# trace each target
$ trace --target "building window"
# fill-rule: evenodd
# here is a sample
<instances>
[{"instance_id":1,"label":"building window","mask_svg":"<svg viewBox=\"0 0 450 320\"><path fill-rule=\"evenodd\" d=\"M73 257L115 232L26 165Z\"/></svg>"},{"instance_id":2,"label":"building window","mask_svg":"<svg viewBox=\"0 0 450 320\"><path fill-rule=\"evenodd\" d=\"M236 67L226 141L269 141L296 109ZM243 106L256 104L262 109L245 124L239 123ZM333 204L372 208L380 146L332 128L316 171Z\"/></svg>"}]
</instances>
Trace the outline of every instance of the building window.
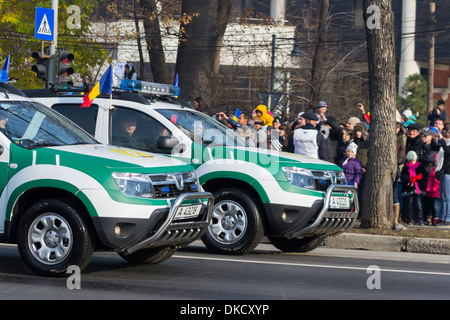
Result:
<instances>
[{"instance_id":1,"label":"building window","mask_svg":"<svg viewBox=\"0 0 450 320\"><path fill-rule=\"evenodd\" d=\"M357 28L364 28L363 6L363 0L353 0L354 23L354 27Z\"/></svg>"}]
</instances>

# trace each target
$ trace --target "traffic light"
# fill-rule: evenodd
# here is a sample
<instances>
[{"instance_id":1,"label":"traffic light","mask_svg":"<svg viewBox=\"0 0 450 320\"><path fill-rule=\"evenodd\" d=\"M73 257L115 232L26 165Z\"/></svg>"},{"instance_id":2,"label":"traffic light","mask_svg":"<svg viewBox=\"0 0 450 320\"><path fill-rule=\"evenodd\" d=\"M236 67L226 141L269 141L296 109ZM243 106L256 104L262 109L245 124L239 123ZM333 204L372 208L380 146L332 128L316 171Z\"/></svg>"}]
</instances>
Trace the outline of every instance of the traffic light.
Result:
<instances>
[{"instance_id":1,"label":"traffic light","mask_svg":"<svg viewBox=\"0 0 450 320\"><path fill-rule=\"evenodd\" d=\"M42 57L42 52L36 51L31 53L33 54L31 55L33 59L36 59L36 64L32 65L31 70L36 73L37 77L37 78L42 79L46 81L48 80L48 58L44 57Z\"/></svg>"},{"instance_id":2,"label":"traffic light","mask_svg":"<svg viewBox=\"0 0 450 320\"><path fill-rule=\"evenodd\" d=\"M71 61L75 60L74 59L74 55L71 52L63 50L61 51L60 52L59 63L58 82L61 84L67 84L69 85L73 83L69 77L69 76L73 74L74 70L71 65Z\"/></svg>"}]
</instances>

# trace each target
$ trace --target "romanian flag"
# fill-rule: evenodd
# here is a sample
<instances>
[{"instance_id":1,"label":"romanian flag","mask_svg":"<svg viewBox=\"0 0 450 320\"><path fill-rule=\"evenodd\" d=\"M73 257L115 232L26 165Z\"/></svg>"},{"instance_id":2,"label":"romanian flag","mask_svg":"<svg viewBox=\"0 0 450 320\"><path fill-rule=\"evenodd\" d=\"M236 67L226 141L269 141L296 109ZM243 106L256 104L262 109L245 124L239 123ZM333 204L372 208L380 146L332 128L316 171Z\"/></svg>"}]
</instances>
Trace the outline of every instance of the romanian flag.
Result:
<instances>
[{"instance_id":1,"label":"romanian flag","mask_svg":"<svg viewBox=\"0 0 450 320\"><path fill-rule=\"evenodd\" d=\"M81 108L86 107L90 107L90 106L92 102L98 95L103 94L112 94L112 89L113 77L112 66L110 66L100 80L93 88L83 99L84 101L80 107Z\"/></svg>"},{"instance_id":2,"label":"romanian flag","mask_svg":"<svg viewBox=\"0 0 450 320\"><path fill-rule=\"evenodd\" d=\"M235 114L233 117L233 120L237 122L238 122L238 119L242 112L238 109L236 109Z\"/></svg>"}]
</instances>

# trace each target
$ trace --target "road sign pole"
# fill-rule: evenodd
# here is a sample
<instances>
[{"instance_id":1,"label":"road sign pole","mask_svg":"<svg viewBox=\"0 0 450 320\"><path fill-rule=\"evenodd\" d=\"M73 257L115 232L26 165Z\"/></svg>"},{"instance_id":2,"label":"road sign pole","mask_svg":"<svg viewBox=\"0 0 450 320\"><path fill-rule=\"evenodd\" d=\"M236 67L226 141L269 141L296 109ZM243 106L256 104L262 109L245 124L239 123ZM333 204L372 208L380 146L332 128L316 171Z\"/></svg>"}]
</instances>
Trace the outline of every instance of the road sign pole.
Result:
<instances>
[{"instance_id":1,"label":"road sign pole","mask_svg":"<svg viewBox=\"0 0 450 320\"><path fill-rule=\"evenodd\" d=\"M50 45L49 50L49 54L54 58L50 59L49 58L48 71L48 81L51 85L52 84L56 83L56 72L57 74L56 66L56 52L57 48L58 28L58 10L59 0L52 0L51 5L52 10L53 8L54 14L54 36L53 41Z\"/></svg>"}]
</instances>

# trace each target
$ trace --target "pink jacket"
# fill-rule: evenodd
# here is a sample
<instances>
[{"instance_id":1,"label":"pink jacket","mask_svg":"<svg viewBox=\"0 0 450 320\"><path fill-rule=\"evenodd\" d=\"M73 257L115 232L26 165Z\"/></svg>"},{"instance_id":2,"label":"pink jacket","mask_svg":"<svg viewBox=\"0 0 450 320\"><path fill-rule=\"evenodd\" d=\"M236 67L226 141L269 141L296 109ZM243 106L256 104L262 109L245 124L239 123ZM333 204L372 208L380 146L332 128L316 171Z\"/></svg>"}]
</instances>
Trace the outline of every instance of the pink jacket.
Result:
<instances>
[{"instance_id":1,"label":"pink jacket","mask_svg":"<svg viewBox=\"0 0 450 320\"><path fill-rule=\"evenodd\" d=\"M426 188L427 196L430 198L439 198L440 196L439 190L440 182L435 177L435 168L434 166L431 170L427 183L427 190Z\"/></svg>"}]
</instances>

